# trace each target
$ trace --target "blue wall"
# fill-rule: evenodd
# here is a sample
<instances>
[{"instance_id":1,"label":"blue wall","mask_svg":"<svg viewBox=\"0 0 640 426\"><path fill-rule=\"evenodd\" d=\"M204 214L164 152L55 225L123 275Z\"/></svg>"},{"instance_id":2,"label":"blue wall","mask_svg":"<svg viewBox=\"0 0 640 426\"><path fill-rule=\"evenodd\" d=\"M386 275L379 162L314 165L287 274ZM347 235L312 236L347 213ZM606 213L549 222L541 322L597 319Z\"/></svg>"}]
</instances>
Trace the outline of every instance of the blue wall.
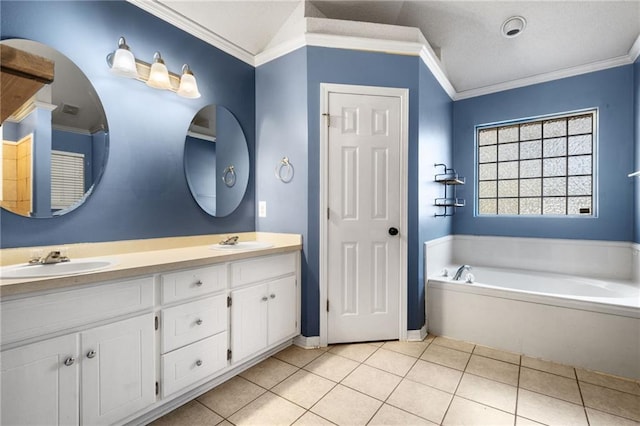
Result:
<instances>
[{"instance_id":1,"label":"blue wall","mask_svg":"<svg viewBox=\"0 0 640 426\"><path fill-rule=\"evenodd\" d=\"M635 166L633 170L636 171L640 170L640 56L633 65L634 73L634 90L633 88L635 114L634 112L635 128ZM634 234L634 242L640 244L640 177L634 178L635 192L635 201L634 224L635 231Z\"/></svg>"},{"instance_id":2,"label":"blue wall","mask_svg":"<svg viewBox=\"0 0 640 426\"><path fill-rule=\"evenodd\" d=\"M419 166L417 207L419 214L418 260L417 300L424 300L425 296L424 281L424 247L423 242L452 234L452 217L435 217L434 214L442 214L444 209L434 206L434 199L443 197L443 185L434 182L434 174L442 172L442 168L434 168L435 163L445 163L449 168L453 166L452 150L453 102L423 62L419 61L419 133L418 142L419 146L418 159ZM421 303L418 315L424 316L424 303Z\"/></svg>"},{"instance_id":3,"label":"blue wall","mask_svg":"<svg viewBox=\"0 0 640 426\"><path fill-rule=\"evenodd\" d=\"M454 218L453 227L454 234L464 234L604 240L633 241L634 182L627 178L628 171L634 169L634 133L633 78L633 66L629 65L606 70L454 102L453 154L458 172L467 178L467 183L458 193L466 199L469 207L460 209ZM599 135L597 161L598 175L598 217L559 218L541 217L474 217L472 208L475 189L475 163L474 126L483 124L595 107L599 109Z\"/></svg>"},{"instance_id":4,"label":"blue wall","mask_svg":"<svg viewBox=\"0 0 640 426\"><path fill-rule=\"evenodd\" d=\"M315 287L309 284L308 271L310 245L308 237L308 172L309 166L308 147L307 98L307 48L302 48L256 68L256 202L264 200L267 204L267 217L257 217L257 230L268 232L288 232L301 234L303 238L302 269L302 316L301 320L302 334L306 336L318 335L318 291L316 282ZM276 179L274 171L284 156L289 158L295 173L291 182L285 184Z\"/></svg>"},{"instance_id":5,"label":"blue wall","mask_svg":"<svg viewBox=\"0 0 640 426\"><path fill-rule=\"evenodd\" d=\"M421 248L423 239L447 235L450 231L450 222L446 220L436 221L431 216L419 227L419 216L428 214L419 197L430 192L424 177L432 173L434 161L450 161L451 102L419 58L415 57L314 47L306 47L257 68L256 75L257 164L257 200L267 201L267 218L257 218L257 229L261 231L298 232L304 236L302 334L306 336L319 336L319 231L320 83L331 83L409 88L409 184L408 229L403 232L408 240L408 329L420 329L424 324L424 288L422 280ZM288 156L296 169L294 180L288 185L274 179L273 171L283 156ZM429 164L424 171L419 157Z\"/></svg>"},{"instance_id":6,"label":"blue wall","mask_svg":"<svg viewBox=\"0 0 640 426\"><path fill-rule=\"evenodd\" d=\"M0 212L1 247L11 247L203 234L248 231L255 230L254 197L254 183L252 178L242 202L235 212L224 218L213 218L201 210L190 195L183 170L183 150L186 132L193 117L200 108L211 103L226 106L237 117L247 138L252 169L255 139L255 72L254 68L124 1L44 1L40 2L3 0L0 4L1 38L26 38L44 43L60 51L76 63L93 84L103 104L109 125L109 159L103 178L85 204L64 216L47 219L27 219L5 211ZM170 92L154 90L136 81L111 75L105 62L106 55L117 47L117 38L124 34L135 55L142 60L150 61L155 50L160 50L170 71L179 72L183 63L189 63L198 79L201 98L196 100L183 99Z\"/></svg>"}]
</instances>

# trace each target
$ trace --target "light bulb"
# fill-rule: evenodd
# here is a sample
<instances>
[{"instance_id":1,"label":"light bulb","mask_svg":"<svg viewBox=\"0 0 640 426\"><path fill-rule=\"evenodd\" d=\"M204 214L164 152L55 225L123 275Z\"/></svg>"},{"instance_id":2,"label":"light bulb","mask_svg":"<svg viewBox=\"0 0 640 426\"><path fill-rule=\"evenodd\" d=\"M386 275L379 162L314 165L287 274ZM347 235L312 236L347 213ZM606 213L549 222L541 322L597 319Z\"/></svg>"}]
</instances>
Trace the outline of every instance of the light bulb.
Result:
<instances>
[{"instance_id":1,"label":"light bulb","mask_svg":"<svg viewBox=\"0 0 640 426\"><path fill-rule=\"evenodd\" d=\"M180 84L177 93L180 96L187 98L195 99L200 97L201 95L198 90L197 83L195 77L187 64L185 64L182 69L183 73L180 80Z\"/></svg>"},{"instance_id":2,"label":"light bulb","mask_svg":"<svg viewBox=\"0 0 640 426\"><path fill-rule=\"evenodd\" d=\"M167 90L171 88L169 76L167 68L164 63L159 52L154 53L154 61L151 66L150 71L149 78L146 84L150 87L158 89L163 89Z\"/></svg>"}]
</instances>

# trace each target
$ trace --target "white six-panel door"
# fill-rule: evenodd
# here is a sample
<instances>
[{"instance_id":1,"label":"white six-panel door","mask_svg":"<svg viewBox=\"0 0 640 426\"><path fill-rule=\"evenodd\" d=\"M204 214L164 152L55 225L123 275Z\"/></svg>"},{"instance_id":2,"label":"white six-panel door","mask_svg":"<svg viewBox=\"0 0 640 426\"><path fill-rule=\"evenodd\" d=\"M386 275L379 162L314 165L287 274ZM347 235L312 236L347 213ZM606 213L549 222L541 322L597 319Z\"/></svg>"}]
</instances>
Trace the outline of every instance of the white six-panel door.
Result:
<instances>
[{"instance_id":1,"label":"white six-panel door","mask_svg":"<svg viewBox=\"0 0 640 426\"><path fill-rule=\"evenodd\" d=\"M327 139L327 191L328 215L326 240L328 317L327 324L328 343L400 339L400 287L403 281L401 264L403 183L401 174L402 120L402 97L328 92L329 125ZM400 232L395 236L392 228Z\"/></svg>"}]
</instances>

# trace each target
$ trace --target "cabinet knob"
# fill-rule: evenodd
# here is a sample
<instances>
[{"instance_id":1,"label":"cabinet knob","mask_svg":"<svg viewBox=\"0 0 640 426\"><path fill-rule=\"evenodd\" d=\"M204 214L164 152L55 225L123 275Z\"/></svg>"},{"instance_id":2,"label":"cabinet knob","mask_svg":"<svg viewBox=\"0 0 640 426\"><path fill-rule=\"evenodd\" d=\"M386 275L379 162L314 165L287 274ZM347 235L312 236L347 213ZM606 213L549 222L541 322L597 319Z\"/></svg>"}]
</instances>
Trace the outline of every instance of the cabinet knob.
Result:
<instances>
[{"instance_id":1,"label":"cabinet knob","mask_svg":"<svg viewBox=\"0 0 640 426\"><path fill-rule=\"evenodd\" d=\"M276 297L276 295L275 294L271 294L270 297L271 299L275 299Z\"/></svg>"},{"instance_id":2,"label":"cabinet knob","mask_svg":"<svg viewBox=\"0 0 640 426\"><path fill-rule=\"evenodd\" d=\"M264 298L263 296L261 300L263 301L267 301L268 299L268 297L264 296Z\"/></svg>"},{"instance_id":3,"label":"cabinet knob","mask_svg":"<svg viewBox=\"0 0 640 426\"><path fill-rule=\"evenodd\" d=\"M75 358L73 357L69 357L63 361L65 366L70 366L74 364L75 360Z\"/></svg>"},{"instance_id":4,"label":"cabinet knob","mask_svg":"<svg viewBox=\"0 0 640 426\"><path fill-rule=\"evenodd\" d=\"M201 365L202 367L203 362L201 360L197 360L196 362L196 366L200 367Z\"/></svg>"},{"instance_id":5,"label":"cabinet knob","mask_svg":"<svg viewBox=\"0 0 640 426\"><path fill-rule=\"evenodd\" d=\"M203 283L201 280L198 280L195 284L195 286L200 287L204 284Z\"/></svg>"},{"instance_id":6,"label":"cabinet knob","mask_svg":"<svg viewBox=\"0 0 640 426\"><path fill-rule=\"evenodd\" d=\"M195 323L198 325L202 325L203 321L202 319L197 319Z\"/></svg>"},{"instance_id":7,"label":"cabinet knob","mask_svg":"<svg viewBox=\"0 0 640 426\"><path fill-rule=\"evenodd\" d=\"M87 354L87 358L91 359L95 357L96 356L96 352L94 350L90 350Z\"/></svg>"}]
</instances>

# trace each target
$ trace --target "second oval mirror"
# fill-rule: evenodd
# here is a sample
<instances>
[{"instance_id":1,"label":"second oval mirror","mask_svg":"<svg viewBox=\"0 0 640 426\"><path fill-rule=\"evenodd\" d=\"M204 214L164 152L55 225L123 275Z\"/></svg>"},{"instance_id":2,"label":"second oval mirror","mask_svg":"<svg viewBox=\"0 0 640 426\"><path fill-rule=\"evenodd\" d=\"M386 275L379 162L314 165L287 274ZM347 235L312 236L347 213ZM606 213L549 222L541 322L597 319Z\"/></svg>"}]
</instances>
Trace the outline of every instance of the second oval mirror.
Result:
<instances>
[{"instance_id":1,"label":"second oval mirror","mask_svg":"<svg viewBox=\"0 0 640 426\"><path fill-rule=\"evenodd\" d=\"M204 211L213 216L220 217L226 216L233 212L239 205L244 195L248 183L249 173L249 158L247 144L243 131L234 115L224 107L213 105L209 105L202 108L193 118L185 139L184 160L185 172L190 191L198 204Z\"/></svg>"}]
</instances>

